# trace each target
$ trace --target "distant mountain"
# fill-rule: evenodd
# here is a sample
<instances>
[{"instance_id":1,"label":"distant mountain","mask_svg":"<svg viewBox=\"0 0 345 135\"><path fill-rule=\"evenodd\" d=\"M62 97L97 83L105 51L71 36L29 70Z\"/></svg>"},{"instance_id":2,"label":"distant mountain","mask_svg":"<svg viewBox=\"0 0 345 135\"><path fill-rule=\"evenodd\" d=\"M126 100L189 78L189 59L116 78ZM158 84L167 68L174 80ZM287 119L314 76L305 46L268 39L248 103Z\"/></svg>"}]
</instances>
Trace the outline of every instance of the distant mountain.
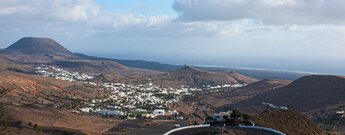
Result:
<instances>
[{"instance_id":1,"label":"distant mountain","mask_svg":"<svg viewBox=\"0 0 345 135\"><path fill-rule=\"evenodd\" d=\"M126 66L136 68L140 68L159 71L165 72L174 71L183 67L184 66L178 65L164 64L162 63L149 61L139 60L121 60L117 59L103 58L91 56L85 55L86 54L75 53L76 56L87 59L94 60L103 61L105 60L110 61L114 61Z\"/></svg>"},{"instance_id":2,"label":"distant mountain","mask_svg":"<svg viewBox=\"0 0 345 135\"><path fill-rule=\"evenodd\" d=\"M277 79L290 80L294 80L306 75L308 75L304 73L300 73L281 71L260 70L248 69L231 68L211 67L197 67L204 70L215 71L234 71L246 76L248 76L257 79ZM94 60L104 60L115 61L121 64L129 67L140 68L159 71L166 72L175 71L184 67L183 65L179 65L167 64L157 62L141 60L124 60L107 58L103 58L77 53L75 53L76 56L87 59Z\"/></svg>"},{"instance_id":3,"label":"distant mountain","mask_svg":"<svg viewBox=\"0 0 345 135\"><path fill-rule=\"evenodd\" d=\"M228 70L238 72L242 74L259 80L264 79L270 79L289 80L295 80L301 77L308 75L311 75L308 73L299 72L295 71L284 71L265 69L257 69L245 68L227 67L204 67L201 69L212 70Z\"/></svg>"},{"instance_id":4,"label":"distant mountain","mask_svg":"<svg viewBox=\"0 0 345 135\"><path fill-rule=\"evenodd\" d=\"M68 50L58 43L52 39L48 38L25 37L24 37L2 51L2 53L8 54L23 55L73 55L73 53Z\"/></svg>"},{"instance_id":5,"label":"distant mountain","mask_svg":"<svg viewBox=\"0 0 345 135\"><path fill-rule=\"evenodd\" d=\"M239 84L237 83L244 84L244 83L249 84L254 82L258 80L233 72L213 72L205 70L190 66L186 66L178 70L170 72L153 77L152 78L153 81L163 85L184 85L200 87L205 87L208 85L212 86L226 84Z\"/></svg>"},{"instance_id":6,"label":"distant mountain","mask_svg":"<svg viewBox=\"0 0 345 135\"><path fill-rule=\"evenodd\" d=\"M120 71L119 69L125 69L130 67L136 69L143 69L140 71L136 70L135 74L145 70L149 71L150 70L165 72L172 72L184 67L181 65L177 65L165 64L157 62L148 61L140 60L124 60L114 59L95 57L77 53L72 53L61 45L52 39L48 38L26 37L19 40L4 50L0 50L0 54L5 54L7 55L3 58L14 63L23 64L50 64L57 65L63 67L68 65L70 69L75 70L85 71L86 70L97 73L97 72L110 71ZM238 72L246 76L253 77L257 79L270 78L283 78L287 76L289 77L289 74L279 73L278 77L274 73L268 72L257 71L249 72L240 70L232 69L214 69L217 70L222 70L223 73L227 74L231 73L230 70ZM125 70L127 75L134 70ZM206 70L213 70L213 68L201 68ZM221 73L217 71L211 71L214 73ZM88 65L93 67L85 67ZM151 74L147 72L143 74ZM235 82L232 78L231 82ZM215 82L222 82L219 80ZM225 72L227 70L230 72Z\"/></svg>"},{"instance_id":7,"label":"distant mountain","mask_svg":"<svg viewBox=\"0 0 345 135\"><path fill-rule=\"evenodd\" d=\"M14 63L20 66L27 65L34 67L41 64L55 66L63 68L70 71L85 72L93 75L102 74L113 74L115 73L122 76L141 75L153 74L160 73L157 71L148 70L144 69L134 68L127 67L114 61L109 60L105 59L99 60L87 59L74 54L52 39L48 38L24 37L5 49L0 52L0 57L2 57L6 60ZM15 69L11 71L17 71Z\"/></svg>"},{"instance_id":8,"label":"distant mountain","mask_svg":"<svg viewBox=\"0 0 345 135\"><path fill-rule=\"evenodd\" d=\"M263 108L261 102L271 103L278 106L284 106L296 109L301 112L316 111L345 105L345 78L339 76L325 75L311 75L300 78L294 81L288 85L280 88L276 88L237 104L229 106L236 107L246 108L249 110L253 110Z\"/></svg>"}]
</instances>

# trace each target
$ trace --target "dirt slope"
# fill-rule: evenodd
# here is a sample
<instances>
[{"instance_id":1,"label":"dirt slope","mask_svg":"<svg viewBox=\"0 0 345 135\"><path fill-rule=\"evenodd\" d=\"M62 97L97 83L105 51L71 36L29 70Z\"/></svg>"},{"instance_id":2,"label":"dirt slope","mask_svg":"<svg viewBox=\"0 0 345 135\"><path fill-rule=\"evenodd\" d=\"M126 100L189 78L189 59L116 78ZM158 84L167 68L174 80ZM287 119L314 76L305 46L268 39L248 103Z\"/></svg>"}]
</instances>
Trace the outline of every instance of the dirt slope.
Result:
<instances>
[{"instance_id":1,"label":"dirt slope","mask_svg":"<svg viewBox=\"0 0 345 135\"><path fill-rule=\"evenodd\" d=\"M248 83L247 84L254 82L258 80L239 74L240 73L228 72L214 72L203 70L194 67L188 66L186 66L176 71L170 72L156 76L152 77L152 80L158 83L159 84L171 86L185 85L197 87L204 87L208 85L215 86L215 85L228 84Z\"/></svg>"},{"instance_id":2,"label":"dirt slope","mask_svg":"<svg viewBox=\"0 0 345 135\"><path fill-rule=\"evenodd\" d=\"M261 102L266 102L274 104L280 106L285 106L296 109L302 112L306 112L318 110L322 110L326 108L332 108L337 106L341 106L345 105L345 78L337 76L325 75L313 75L309 76L306 76L296 80L284 87L274 89L258 95L252 98L237 104L238 107L243 106L254 109L260 106Z\"/></svg>"},{"instance_id":3,"label":"dirt slope","mask_svg":"<svg viewBox=\"0 0 345 135\"><path fill-rule=\"evenodd\" d=\"M269 109L271 110L266 110L260 114L256 116L253 117L252 120L253 121L260 126L269 127L283 132L287 134L288 135L326 135L326 132L322 129L314 122L310 120L305 116L298 113L297 111L293 110L285 110Z\"/></svg>"}]
</instances>

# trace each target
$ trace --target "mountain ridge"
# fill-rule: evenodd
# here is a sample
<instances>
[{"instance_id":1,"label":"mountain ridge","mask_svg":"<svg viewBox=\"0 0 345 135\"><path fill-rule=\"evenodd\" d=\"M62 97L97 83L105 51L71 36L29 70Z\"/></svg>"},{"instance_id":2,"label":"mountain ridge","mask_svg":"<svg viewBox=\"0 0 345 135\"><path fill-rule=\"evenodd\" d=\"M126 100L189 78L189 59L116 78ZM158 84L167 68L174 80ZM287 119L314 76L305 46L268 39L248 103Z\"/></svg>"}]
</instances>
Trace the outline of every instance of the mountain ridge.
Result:
<instances>
[{"instance_id":1,"label":"mountain ridge","mask_svg":"<svg viewBox=\"0 0 345 135\"><path fill-rule=\"evenodd\" d=\"M19 40L4 50L5 56L8 60L18 64L19 65L28 65L34 67L38 65L48 65L62 68L68 71L88 73L95 76L102 74L108 77L106 79L99 76L99 80L111 81L112 80L123 80L124 77L128 81L132 80L138 82L151 79L158 82L158 84L168 84L165 86L172 86L185 85L199 88L227 84L248 84L256 81L257 80L234 72L228 72L220 71L222 72L209 71L191 66L187 65L183 67L181 66L173 66L156 62L138 61L129 61L95 57L77 53L73 53L52 39L48 38L24 37ZM118 62L126 63L128 65L132 64L132 67L128 67ZM166 71L166 74L161 74L161 71ZM15 72L20 70L11 70ZM142 64L145 66L137 66Z\"/></svg>"},{"instance_id":2,"label":"mountain ridge","mask_svg":"<svg viewBox=\"0 0 345 135\"><path fill-rule=\"evenodd\" d=\"M223 106L229 108L240 108L245 110L258 111L262 111L265 107L260 102L265 102L273 104L279 106L285 106L289 108L293 108L301 112L321 111L322 109L329 108L339 107L340 106L345 105L345 99L342 97L345 97L345 79L344 77L329 75L308 75L310 76L305 76L298 79L285 86L273 89L264 93L256 95L256 96L248 100L231 105Z\"/></svg>"},{"instance_id":3,"label":"mountain ridge","mask_svg":"<svg viewBox=\"0 0 345 135\"><path fill-rule=\"evenodd\" d=\"M93 74L109 73L111 74L115 73L121 75L134 74L143 75L160 73L157 71L128 67L113 61L106 60L98 61L83 58L76 55L51 38L31 37L23 37L5 49L0 52L1 56L6 60L16 64L20 67L24 65L32 67L31 71L38 65L46 65L55 66L59 67L64 68L70 71L81 72L89 72Z\"/></svg>"},{"instance_id":4,"label":"mountain ridge","mask_svg":"<svg viewBox=\"0 0 345 135\"><path fill-rule=\"evenodd\" d=\"M199 87L203 87L219 85L228 84L249 84L257 81L256 79L245 76L238 73L232 72L216 72L204 70L196 67L186 65L186 66L183 67L175 71L168 72L164 74L161 74L155 77L151 78L153 81L163 83L161 84L166 84L185 85Z\"/></svg>"},{"instance_id":5,"label":"mountain ridge","mask_svg":"<svg viewBox=\"0 0 345 135\"><path fill-rule=\"evenodd\" d=\"M165 72L174 71L183 67L180 65L165 64L163 63L151 61L141 60L125 60L108 58L104 58L93 56L88 55L79 53L74 53L76 56L87 59L94 60L99 60L99 61L103 60L114 61L126 66L130 67L147 69L151 70L155 70Z\"/></svg>"}]
</instances>

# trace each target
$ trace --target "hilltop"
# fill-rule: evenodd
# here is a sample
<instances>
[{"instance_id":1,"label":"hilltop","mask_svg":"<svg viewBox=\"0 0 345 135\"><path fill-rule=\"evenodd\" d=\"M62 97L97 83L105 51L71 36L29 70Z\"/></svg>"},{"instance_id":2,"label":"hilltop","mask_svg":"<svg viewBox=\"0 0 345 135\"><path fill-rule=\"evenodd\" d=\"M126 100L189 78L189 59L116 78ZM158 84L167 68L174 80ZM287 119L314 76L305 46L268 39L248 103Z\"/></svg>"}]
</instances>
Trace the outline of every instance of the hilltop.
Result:
<instances>
[{"instance_id":1,"label":"hilltop","mask_svg":"<svg viewBox=\"0 0 345 135\"><path fill-rule=\"evenodd\" d=\"M19 40L5 49L0 52L7 54L22 55L58 55L69 56L73 55L73 53L52 39L50 38L27 37L26 37L24 37Z\"/></svg>"}]
</instances>

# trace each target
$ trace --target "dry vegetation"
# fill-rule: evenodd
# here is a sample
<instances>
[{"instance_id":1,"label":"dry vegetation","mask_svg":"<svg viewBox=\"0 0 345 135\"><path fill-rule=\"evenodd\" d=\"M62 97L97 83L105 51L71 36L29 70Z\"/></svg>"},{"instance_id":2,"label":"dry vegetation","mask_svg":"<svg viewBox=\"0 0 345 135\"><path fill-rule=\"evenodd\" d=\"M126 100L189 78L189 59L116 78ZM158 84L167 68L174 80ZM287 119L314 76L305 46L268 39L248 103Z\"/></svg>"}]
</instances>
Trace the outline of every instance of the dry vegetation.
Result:
<instances>
[{"instance_id":1,"label":"dry vegetation","mask_svg":"<svg viewBox=\"0 0 345 135\"><path fill-rule=\"evenodd\" d=\"M25 124L29 123L36 124L41 127L50 127L61 128L74 129L90 135L96 134L100 134L106 131L120 122L116 120L109 120L92 116L85 115L81 115L73 114L68 112L56 110L49 110L41 108L37 108L21 106L12 106L6 105L4 108L5 112L12 112L7 114L15 121L21 121Z\"/></svg>"},{"instance_id":2,"label":"dry vegetation","mask_svg":"<svg viewBox=\"0 0 345 135\"><path fill-rule=\"evenodd\" d=\"M260 114L256 116L255 116L251 119L256 123L261 126L275 128L273 129L279 130L287 134L288 135L326 135L326 132L322 129L321 129L319 125L309 119L305 116L300 114L294 110L283 110L269 109L271 110L266 110Z\"/></svg>"},{"instance_id":3,"label":"dry vegetation","mask_svg":"<svg viewBox=\"0 0 345 135\"><path fill-rule=\"evenodd\" d=\"M177 87L180 85L182 85L194 87L202 87L207 85L216 86L214 85L231 84L245 83L249 84L254 82L258 80L233 72L215 72L203 70L194 67L188 66L186 66L178 70L155 76L152 76L152 80L158 84L165 86L168 86Z\"/></svg>"}]
</instances>

